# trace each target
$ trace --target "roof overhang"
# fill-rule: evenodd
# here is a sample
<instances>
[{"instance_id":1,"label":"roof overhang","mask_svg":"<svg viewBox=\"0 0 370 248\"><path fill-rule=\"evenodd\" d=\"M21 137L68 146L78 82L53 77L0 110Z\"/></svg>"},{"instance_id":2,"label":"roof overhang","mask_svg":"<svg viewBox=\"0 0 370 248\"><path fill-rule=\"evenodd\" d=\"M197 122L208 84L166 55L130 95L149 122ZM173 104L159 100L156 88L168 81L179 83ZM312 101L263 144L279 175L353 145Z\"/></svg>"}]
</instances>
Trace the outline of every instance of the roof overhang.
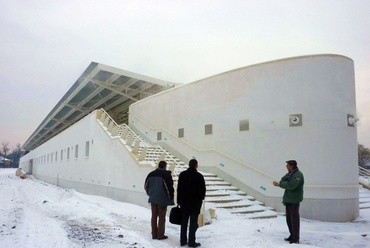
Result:
<instances>
[{"instance_id":1,"label":"roof overhang","mask_svg":"<svg viewBox=\"0 0 370 248\"><path fill-rule=\"evenodd\" d=\"M97 63L92 62L78 79L41 123L31 136L28 139L22 147L23 150L29 151L34 149L61 132L87 115L96 109L104 108L107 112L118 107L121 112L128 112L128 109L131 104L144 98L176 86L177 84L149 77Z\"/></svg>"}]
</instances>

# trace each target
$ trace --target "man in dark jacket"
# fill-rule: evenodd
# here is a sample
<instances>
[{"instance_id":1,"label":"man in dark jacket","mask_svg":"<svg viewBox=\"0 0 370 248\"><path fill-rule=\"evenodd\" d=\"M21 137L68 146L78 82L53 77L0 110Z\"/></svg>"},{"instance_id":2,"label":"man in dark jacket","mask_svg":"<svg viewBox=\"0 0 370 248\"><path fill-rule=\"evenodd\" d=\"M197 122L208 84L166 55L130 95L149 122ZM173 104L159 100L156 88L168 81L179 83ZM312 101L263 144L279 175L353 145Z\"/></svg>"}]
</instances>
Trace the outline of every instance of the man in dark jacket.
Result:
<instances>
[{"instance_id":1,"label":"man in dark jacket","mask_svg":"<svg viewBox=\"0 0 370 248\"><path fill-rule=\"evenodd\" d=\"M196 233L198 226L198 215L199 215L203 200L205 197L206 190L204 178L202 174L197 171L198 163L194 158L189 161L189 168L185 171L181 172L179 176L177 190L177 202L180 206L182 211L182 218L181 227L180 242L181 246L185 246L187 243L189 247L197 247L201 245L200 243L196 243ZM189 231L189 239L187 239L187 227L190 218Z\"/></svg>"},{"instance_id":2,"label":"man in dark jacket","mask_svg":"<svg viewBox=\"0 0 370 248\"><path fill-rule=\"evenodd\" d=\"M300 220L299 209L300 203L303 199L303 195L304 177L302 173L298 168L296 160L290 160L286 162L286 166L288 173L281 178L280 182L273 181L273 185L285 189L283 197L283 203L286 208L286 220L290 234L289 238L284 238L291 243L299 243L300 233Z\"/></svg>"},{"instance_id":3,"label":"man in dark jacket","mask_svg":"<svg viewBox=\"0 0 370 248\"><path fill-rule=\"evenodd\" d=\"M171 171L166 170L167 163L164 161L160 161L157 169L149 173L145 181L144 187L146 192L149 197L148 203L149 201L151 204L151 209L152 213L151 220L152 238L160 240L166 239L169 237L165 235L165 220L167 208L168 205L174 205L174 195L173 180L171 175Z\"/></svg>"}]
</instances>

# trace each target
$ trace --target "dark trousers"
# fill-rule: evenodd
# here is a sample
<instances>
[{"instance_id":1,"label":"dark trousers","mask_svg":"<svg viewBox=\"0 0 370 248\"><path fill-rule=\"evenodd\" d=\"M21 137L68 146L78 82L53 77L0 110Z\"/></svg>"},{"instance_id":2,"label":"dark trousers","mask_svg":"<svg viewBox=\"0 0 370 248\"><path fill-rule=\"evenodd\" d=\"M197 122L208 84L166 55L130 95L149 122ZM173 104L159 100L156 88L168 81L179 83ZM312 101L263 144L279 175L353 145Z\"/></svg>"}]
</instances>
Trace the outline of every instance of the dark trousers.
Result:
<instances>
[{"instance_id":1,"label":"dark trousers","mask_svg":"<svg viewBox=\"0 0 370 248\"><path fill-rule=\"evenodd\" d=\"M294 241L299 241L300 235L300 225L299 204L286 204L286 220L287 224L290 234L291 239Z\"/></svg>"},{"instance_id":2,"label":"dark trousers","mask_svg":"<svg viewBox=\"0 0 370 248\"><path fill-rule=\"evenodd\" d=\"M167 206L163 206L152 203L151 204L151 211L152 213L151 220L152 238L157 239L155 238L160 238L164 237L165 231L165 220L167 208Z\"/></svg>"},{"instance_id":3,"label":"dark trousers","mask_svg":"<svg viewBox=\"0 0 370 248\"><path fill-rule=\"evenodd\" d=\"M180 238L180 244L183 245L187 243L190 245L194 245L196 240L196 232L198 228L198 214L192 215L184 213L182 213L181 229ZM190 220L189 229L189 239L187 239L187 228L189 220Z\"/></svg>"}]
</instances>

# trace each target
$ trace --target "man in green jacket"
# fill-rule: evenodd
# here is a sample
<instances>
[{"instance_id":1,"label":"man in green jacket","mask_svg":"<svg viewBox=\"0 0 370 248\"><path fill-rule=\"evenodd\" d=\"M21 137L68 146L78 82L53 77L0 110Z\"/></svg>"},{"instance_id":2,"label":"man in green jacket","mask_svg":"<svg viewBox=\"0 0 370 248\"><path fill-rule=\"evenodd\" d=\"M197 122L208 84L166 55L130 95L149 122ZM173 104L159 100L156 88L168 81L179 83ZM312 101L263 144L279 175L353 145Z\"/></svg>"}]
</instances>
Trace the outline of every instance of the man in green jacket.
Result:
<instances>
[{"instance_id":1,"label":"man in green jacket","mask_svg":"<svg viewBox=\"0 0 370 248\"><path fill-rule=\"evenodd\" d=\"M286 162L286 166L288 173L281 178L280 182L273 181L273 186L279 187L285 189L283 197L283 203L286 208L286 220L290 235L288 238L284 238L291 243L299 243L300 233L300 222L299 209L300 203L303 199L303 193L304 177L302 173L298 168L296 160L290 160Z\"/></svg>"}]
</instances>

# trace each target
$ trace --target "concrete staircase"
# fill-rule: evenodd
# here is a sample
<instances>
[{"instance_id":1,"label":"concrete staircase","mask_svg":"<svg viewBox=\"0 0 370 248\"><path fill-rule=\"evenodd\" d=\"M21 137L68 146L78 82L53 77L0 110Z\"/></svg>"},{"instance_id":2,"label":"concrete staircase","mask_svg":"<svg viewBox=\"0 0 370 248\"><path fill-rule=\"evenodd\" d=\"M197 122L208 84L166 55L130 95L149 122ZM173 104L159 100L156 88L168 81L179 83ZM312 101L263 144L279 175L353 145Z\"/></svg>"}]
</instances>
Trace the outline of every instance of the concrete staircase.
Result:
<instances>
[{"instance_id":1,"label":"concrete staircase","mask_svg":"<svg viewBox=\"0 0 370 248\"><path fill-rule=\"evenodd\" d=\"M206 194L205 203L207 208L222 209L233 214L240 214L247 218L273 218L277 216L277 213L271 208L264 206L264 204L258 201L253 197L240 190L236 187L214 174L203 172L200 169L199 171L204 177L206 185ZM164 160L167 162L172 174L174 182L174 186L176 189L179 174L188 168L188 165L161 147L159 146L146 148L146 152L145 159L143 155L144 148L138 148L138 157L142 157L141 161L151 161L156 165L160 160Z\"/></svg>"},{"instance_id":2,"label":"concrete staircase","mask_svg":"<svg viewBox=\"0 0 370 248\"><path fill-rule=\"evenodd\" d=\"M230 183L225 181L216 175L211 173L206 173L199 170L199 172L203 174L206 184L206 195L205 202L206 208L222 209L231 213L242 215L247 218L273 218L277 216L277 213L271 208L264 206L264 204L256 200ZM99 110L100 112L97 117L98 121L106 131L112 138L119 138L122 143L124 144L128 151L134 155L139 163L144 164L151 164L154 168L160 160L164 160L167 162L168 166L172 173L175 190L177 186L178 175L183 171L187 169L188 165L158 145L153 146L138 135L125 124L117 125L111 117L103 110Z\"/></svg>"},{"instance_id":3,"label":"concrete staircase","mask_svg":"<svg viewBox=\"0 0 370 248\"><path fill-rule=\"evenodd\" d=\"M204 177L206 185L206 192L205 203L208 208L218 209L222 209L229 212L233 214L238 214L242 215L247 218L273 218L277 216L277 213L271 208L264 206L264 204L260 202L255 200L252 196L246 194L245 192L241 191L230 183L225 181L221 178L214 174L210 173L202 172L200 169L199 171ZM175 170L173 174L173 178L176 186L177 184L178 176L181 172L189 167L183 163L181 164L183 165L175 167Z\"/></svg>"},{"instance_id":4,"label":"concrete staircase","mask_svg":"<svg viewBox=\"0 0 370 248\"><path fill-rule=\"evenodd\" d=\"M274 218L279 214L273 209L256 200L251 196L240 190L236 187L214 174L198 171L204 175L206 183L206 193L205 204L208 208L221 209L229 212L233 214L241 215L247 218ZM178 176L182 171L188 168L186 164L158 145L154 146L138 135L125 124L117 125L111 117L102 109L98 111L97 118L100 124L112 138L119 138L129 152L136 156L138 163L147 164L151 164L154 168L160 160L166 160L172 173L174 182L176 188ZM360 167L359 172L360 177L359 182L363 187L360 188L360 196L359 205L360 209L370 208L370 172Z\"/></svg>"},{"instance_id":5,"label":"concrete staircase","mask_svg":"<svg viewBox=\"0 0 370 248\"><path fill-rule=\"evenodd\" d=\"M359 192L359 208L361 209L365 209L370 208L370 170L364 168L359 166L359 184L363 187L360 187Z\"/></svg>"}]
</instances>

